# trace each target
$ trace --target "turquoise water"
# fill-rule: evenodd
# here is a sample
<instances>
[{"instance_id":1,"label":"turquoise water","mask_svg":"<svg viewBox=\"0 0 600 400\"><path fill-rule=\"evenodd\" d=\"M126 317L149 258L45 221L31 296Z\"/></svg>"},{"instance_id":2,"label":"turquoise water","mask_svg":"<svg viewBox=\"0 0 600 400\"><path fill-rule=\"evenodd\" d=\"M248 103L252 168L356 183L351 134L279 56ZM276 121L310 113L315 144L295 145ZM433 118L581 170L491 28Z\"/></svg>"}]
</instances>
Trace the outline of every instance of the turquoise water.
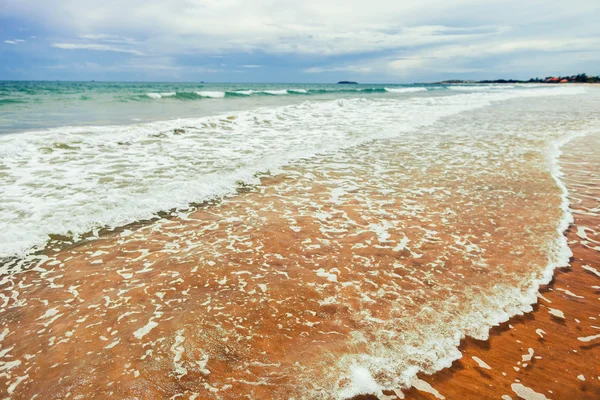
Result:
<instances>
[{"instance_id":1,"label":"turquoise water","mask_svg":"<svg viewBox=\"0 0 600 400\"><path fill-rule=\"evenodd\" d=\"M494 102L523 97L571 95L576 88L558 87L550 88L491 85L465 86L417 85L183 84L157 83L30 82L0 82L0 227L0 257L18 255L43 247L53 234L78 240L80 235L105 227L116 227L155 217L161 211L186 208L191 204L235 193L240 184L256 183L260 174L277 172L281 167L324 153L333 153L377 139L406 136L449 116L487 106Z\"/></svg>"},{"instance_id":2,"label":"turquoise water","mask_svg":"<svg viewBox=\"0 0 600 400\"><path fill-rule=\"evenodd\" d=\"M65 126L122 124L164 120L176 118L199 117L263 106L274 106L294 104L308 100L330 100L338 98L412 96L424 96L433 91L448 91L445 86L433 85L383 85L291 84L259 84L197 83L130 83L108 82L28 82L0 81L0 133L5 133Z\"/></svg>"}]
</instances>

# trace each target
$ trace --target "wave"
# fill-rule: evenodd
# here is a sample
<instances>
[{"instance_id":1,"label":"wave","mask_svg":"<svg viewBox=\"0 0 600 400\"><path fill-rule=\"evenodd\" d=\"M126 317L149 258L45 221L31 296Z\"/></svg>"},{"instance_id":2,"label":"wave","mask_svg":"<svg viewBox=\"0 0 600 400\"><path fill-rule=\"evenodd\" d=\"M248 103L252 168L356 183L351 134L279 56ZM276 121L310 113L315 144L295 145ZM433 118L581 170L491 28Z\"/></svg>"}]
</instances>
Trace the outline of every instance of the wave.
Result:
<instances>
[{"instance_id":1,"label":"wave","mask_svg":"<svg viewBox=\"0 0 600 400\"><path fill-rule=\"evenodd\" d=\"M355 88L349 89L345 88L335 89L325 88L327 89L305 89L301 88L279 89L263 89L259 90L249 89L240 89L221 91L206 91L184 92L154 93L148 93L141 97L148 99L157 100L168 98L173 98L181 100L192 100L233 97L266 96L305 95L315 95L341 93L359 93L363 94L376 93L409 93L425 91L429 89L422 87L404 87L392 88L388 87L382 88L374 87L376 88ZM140 96L135 96L136 101Z\"/></svg>"},{"instance_id":2,"label":"wave","mask_svg":"<svg viewBox=\"0 0 600 400\"><path fill-rule=\"evenodd\" d=\"M5 105L12 104L18 104L27 103L27 101L21 99L11 98L7 98L3 99L0 99L0 105L2 105L7 104Z\"/></svg>"},{"instance_id":3,"label":"wave","mask_svg":"<svg viewBox=\"0 0 600 400\"><path fill-rule=\"evenodd\" d=\"M478 91L506 89L513 89L517 87L513 85L452 85L446 87L450 90L461 91Z\"/></svg>"},{"instance_id":4,"label":"wave","mask_svg":"<svg viewBox=\"0 0 600 400\"><path fill-rule=\"evenodd\" d=\"M383 89L387 92L394 93L409 93L416 92L427 91L427 89L423 87L417 87L397 88L389 88L387 87Z\"/></svg>"},{"instance_id":5,"label":"wave","mask_svg":"<svg viewBox=\"0 0 600 400\"><path fill-rule=\"evenodd\" d=\"M284 89L285 90L264 90L260 92L263 93L271 95L284 95L288 94L288 91Z\"/></svg>"},{"instance_id":6,"label":"wave","mask_svg":"<svg viewBox=\"0 0 600 400\"><path fill-rule=\"evenodd\" d=\"M278 90L240 90L226 91L225 95L240 96L263 95L284 95L292 93L307 93L307 91L300 92L301 89L282 89Z\"/></svg>"},{"instance_id":7,"label":"wave","mask_svg":"<svg viewBox=\"0 0 600 400\"><path fill-rule=\"evenodd\" d=\"M200 97L211 98L221 98L225 97L225 92L217 91L199 91L195 93Z\"/></svg>"},{"instance_id":8,"label":"wave","mask_svg":"<svg viewBox=\"0 0 600 400\"><path fill-rule=\"evenodd\" d=\"M22 255L43 247L51 234L78 238L84 233L104 227L115 227L151 218L159 211L187 207L190 203L203 201L235 192L239 182L256 182L255 174L264 171L275 171L285 164L326 151L336 151L375 139L399 135L423 125L431 124L442 117L485 106L493 102L517 97L575 93L579 88L556 88L470 93L434 98L416 98L409 103L403 100L362 98L321 102L307 102L297 105L275 108L264 108L230 115L176 120L125 126L66 127L22 134L0 134L0 166L19 165L19 170L6 168L7 177L0 184L0 196L5 211L0 215L0 224L6 227L0 233L0 257ZM37 176L40 185L31 187L28 176Z\"/></svg>"},{"instance_id":9,"label":"wave","mask_svg":"<svg viewBox=\"0 0 600 400\"><path fill-rule=\"evenodd\" d=\"M225 93L217 91L196 91L192 92L176 92L154 93L147 93L142 96L136 95L130 98L134 100L147 99L155 100L166 99L189 100L197 100L205 98L220 98L225 97Z\"/></svg>"},{"instance_id":10,"label":"wave","mask_svg":"<svg viewBox=\"0 0 600 400\"><path fill-rule=\"evenodd\" d=\"M276 95L299 94L306 94L310 91L303 89L281 89L279 90L240 90L218 91L206 91L184 92L158 93L147 93L145 97L155 100L171 97L183 100L198 99L212 99L228 97L232 97L258 95Z\"/></svg>"},{"instance_id":11,"label":"wave","mask_svg":"<svg viewBox=\"0 0 600 400\"><path fill-rule=\"evenodd\" d=\"M249 96L256 92L252 91L254 90L237 90L233 91L230 91L226 92L226 95L239 96Z\"/></svg>"},{"instance_id":12,"label":"wave","mask_svg":"<svg viewBox=\"0 0 600 400\"><path fill-rule=\"evenodd\" d=\"M147 93L146 96L152 99L159 99L169 97L173 97L177 95L177 93L173 92L168 92L164 93Z\"/></svg>"},{"instance_id":13,"label":"wave","mask_svg":"<svg viewBox=\"0 0 600 400\"><path fill-rule=\"evenodd\" d=\"M226 91L226 96L240 96L263 95L277 95L300 94L308 94L317 93L317 91L304 89L281 89L277 90L240 90Z\"/></svg>"},{"instance_id":14,"label":"wave","mask_svg":"<svg viewBox=\"0 0 600 400\"><path fill-rule=\"evenodd\" d=\"M557 130L552 138L548 137L547 132L543 133L549 144L542 152L545 156L550 175L560 190L561 203L560 208L562 215L556 222L555 235L543 246L547 256L544 268L524 275L519 285L497 284L492 291L478 293L470 292L472 304L476 305L475 311L463 316L453 312L451 321L444 321L443 336L434 336L414 347L405 348L403 344L398 345L401 351L395 352L396 348L380 345L378 340L374 340L371 354L346 355L339 362L338 369L349 371L338 380L351 382L337 397L341 399L351 398L358 395L375 394L378 398L385 399L384 391L393 391L399 388L408 388L420 384L416 373L423 372L428 375L451 366L454 361L464 356L459 350L460 341L467 336L479 340L488 340L491 328L507 321L516 315L522 315L533 311L532 305L538 302L539 288L551 282L556 268L568 266L572 255L565 232L573 221L573 216L569 209L568 191L561 178L562 174L558 163L562 147L574 139L597 131L598 125L593 125L580 128L562 136L562 129ZM398 354L409 354L411 358L422 358L416 363L412 364L402 359ZM389 321L377 321L379 329L387 335L389 331L384 324ZM569 94L581 94L585 91L574 91Z\"/></svg>"}]
</instances>

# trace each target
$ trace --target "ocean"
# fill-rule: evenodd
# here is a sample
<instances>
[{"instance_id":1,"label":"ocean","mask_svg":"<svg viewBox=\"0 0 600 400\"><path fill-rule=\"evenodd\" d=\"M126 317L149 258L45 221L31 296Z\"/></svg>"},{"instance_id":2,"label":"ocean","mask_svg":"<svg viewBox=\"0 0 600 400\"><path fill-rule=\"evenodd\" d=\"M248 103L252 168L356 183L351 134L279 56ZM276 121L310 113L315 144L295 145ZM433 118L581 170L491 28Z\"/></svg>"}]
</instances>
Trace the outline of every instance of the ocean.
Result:
<instances>
[{"instance_id":1,"label":"ocean","mask_svg":"<svg viewBox=\"0 0 600 400\"><path fill-rule=\"evenodd\" d=\"M182 83L56 82L26 82L0 81L0 105L2 112L0 123L0 133L77 125L96 125L129 124L177 118L194 118L232 111L240 111L255 107L272 107L297 103L304 100L330 100L358 94L369 95L392 93L412 93L446 88L438 85L359 85L315 84L248 84Z\"/></svg>"},{"instance_id":2,"label":"ocean","mask_svg":"<svg viewBox=\"0 0 600 400\"><path fill-rule=\"evenodd\" d=\"M559 163L562 146L574 139L600 135L599 91L596 87L533 85L368 85L1 82L0 93L0 264L3 305L2 347L12 360L1 363L6 386L20 397L85 395L208 398L271 398L348 399L366 393L382 398L416 384L418 372L435 373L462 356L457 345L466 336L485 340L491 327L532 309L540 285L549 282L556 267L567 265L571 253L563 233L572 219Z\"/></svg>"}]
</instances>

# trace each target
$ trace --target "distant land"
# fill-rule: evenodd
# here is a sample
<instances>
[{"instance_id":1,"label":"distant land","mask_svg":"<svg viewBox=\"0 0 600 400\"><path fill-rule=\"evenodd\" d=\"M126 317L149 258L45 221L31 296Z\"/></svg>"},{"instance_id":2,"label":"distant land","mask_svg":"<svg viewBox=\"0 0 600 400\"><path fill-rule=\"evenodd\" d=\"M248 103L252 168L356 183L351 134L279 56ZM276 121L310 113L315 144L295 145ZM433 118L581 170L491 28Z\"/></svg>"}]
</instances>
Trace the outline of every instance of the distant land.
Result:
<instances>
[{"instance_id":1,"label":"distant land","mask_svg":"<svg viewBox=\"0 0 600 400\"><path fill-rule=\"evenodd\" d=\"M584 73L576 75L568 76L559 76L555 77L551 76L544 78L532 78L528 80L501 79L495 80L483 80L479 81L469 80L448 80L436 83L441 84L479 84L502 83L578 83L600 83L600 76L589 76Z\"/></svg>"},{"instance_id":2,"label":"distant land","mask_svg":"<svg viewBox=\"0 0 600 400\"><path fill-rule=\"evenodd\" d=\"M340 81L336 84L358 84L357 82L351 81Z\"/></svg>"}]
</instances>

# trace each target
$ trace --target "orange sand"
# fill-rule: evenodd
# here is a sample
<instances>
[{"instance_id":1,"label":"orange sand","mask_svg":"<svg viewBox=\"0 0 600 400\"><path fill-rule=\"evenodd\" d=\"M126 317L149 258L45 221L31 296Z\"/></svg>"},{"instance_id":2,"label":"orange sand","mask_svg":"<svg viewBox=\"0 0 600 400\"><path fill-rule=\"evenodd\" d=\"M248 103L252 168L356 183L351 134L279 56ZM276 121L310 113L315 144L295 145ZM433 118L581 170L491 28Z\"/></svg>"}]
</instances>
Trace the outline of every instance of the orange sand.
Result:
<instances>
[{"instance_id":1,"label":"orange sand","mask_svg":"<svg viewBox=\"0 0 600 400\"><path fill-rule=\"evenodd\" d=\"M428 141L375 142L352 149L350 156L332 155L297 165L234 197L199 208L196 212L106 233L97 239L63 248L50 244L41 263L26 272L1 278L2 364L0 383L13 398L132 398L303 398L302 393L329 395L352 387L349 377L339 378L364 354L379 356L392 349L400 364L428 370L459 341L438 346L441 339L467 331L475 337L481 327L461 323L477 312L493 309L494 304L479 305L488 299L505 300L509 292L517 297L528 288L529 278L537 280L547 264L547 253L541 245L556 238L555 222L561 218L558 190L543 164L539 138L506 137L504 143L487 142L468 135L439 135L433 126ZM571 192L577 222L568 234L575 256L572 272L559 273L534 312L493 329L490 340L483 343L468 339L462 345L463 359L434 376L423 376L407 397L480 398L498 398L529 390L557 399L573 396L582 399L598 398L598 340L589 338L599 333L598 278L583 267L600 269L593 239L598 241L598 165L593 146L575 147L566 179ZM484 111L466 116L460 127L486 130ZM425 352L407 351L432 342ZM458 154L447 149L469 149Z\"/></svg>"},{"instance_id":2,"label":"orange sand","mask_svg":"<svg viewBox=\"0 0 600 400\"><path fill-rule=\"evenodd\" d=\"M564 180L568 188L575 221L566 234L573 254L570 268L557 270L553 282L541 290L540 300L533 313L513 318L508 322L492 329L490 339L484 342L471 339L464 340L460 347L463 358L455 362L452 367L431 376L420 376L438 391L440 396L450 399L498 399L503 395L513 399L520 398L510 386L519 383L551 399L591 400L600 398L600 335L595 339L589 339L600 334L600 275L581 267L588 266L600 271L600 181L600 153L596 152L597 143L591 143L584 138L566 146L565 155L561 157L562 167L565 174ZM405 393L407 399L436 399L436 395L413 389ZM560 310L566 318L556 317L550 313L551 309ZM582 227L593 228L596 233L586 229L584 238L580 231ZM480 365L473 357L483 361L490 369ZM533 357L529 360L529 349L533 349Z\"/></svg>"}]
</instances>

